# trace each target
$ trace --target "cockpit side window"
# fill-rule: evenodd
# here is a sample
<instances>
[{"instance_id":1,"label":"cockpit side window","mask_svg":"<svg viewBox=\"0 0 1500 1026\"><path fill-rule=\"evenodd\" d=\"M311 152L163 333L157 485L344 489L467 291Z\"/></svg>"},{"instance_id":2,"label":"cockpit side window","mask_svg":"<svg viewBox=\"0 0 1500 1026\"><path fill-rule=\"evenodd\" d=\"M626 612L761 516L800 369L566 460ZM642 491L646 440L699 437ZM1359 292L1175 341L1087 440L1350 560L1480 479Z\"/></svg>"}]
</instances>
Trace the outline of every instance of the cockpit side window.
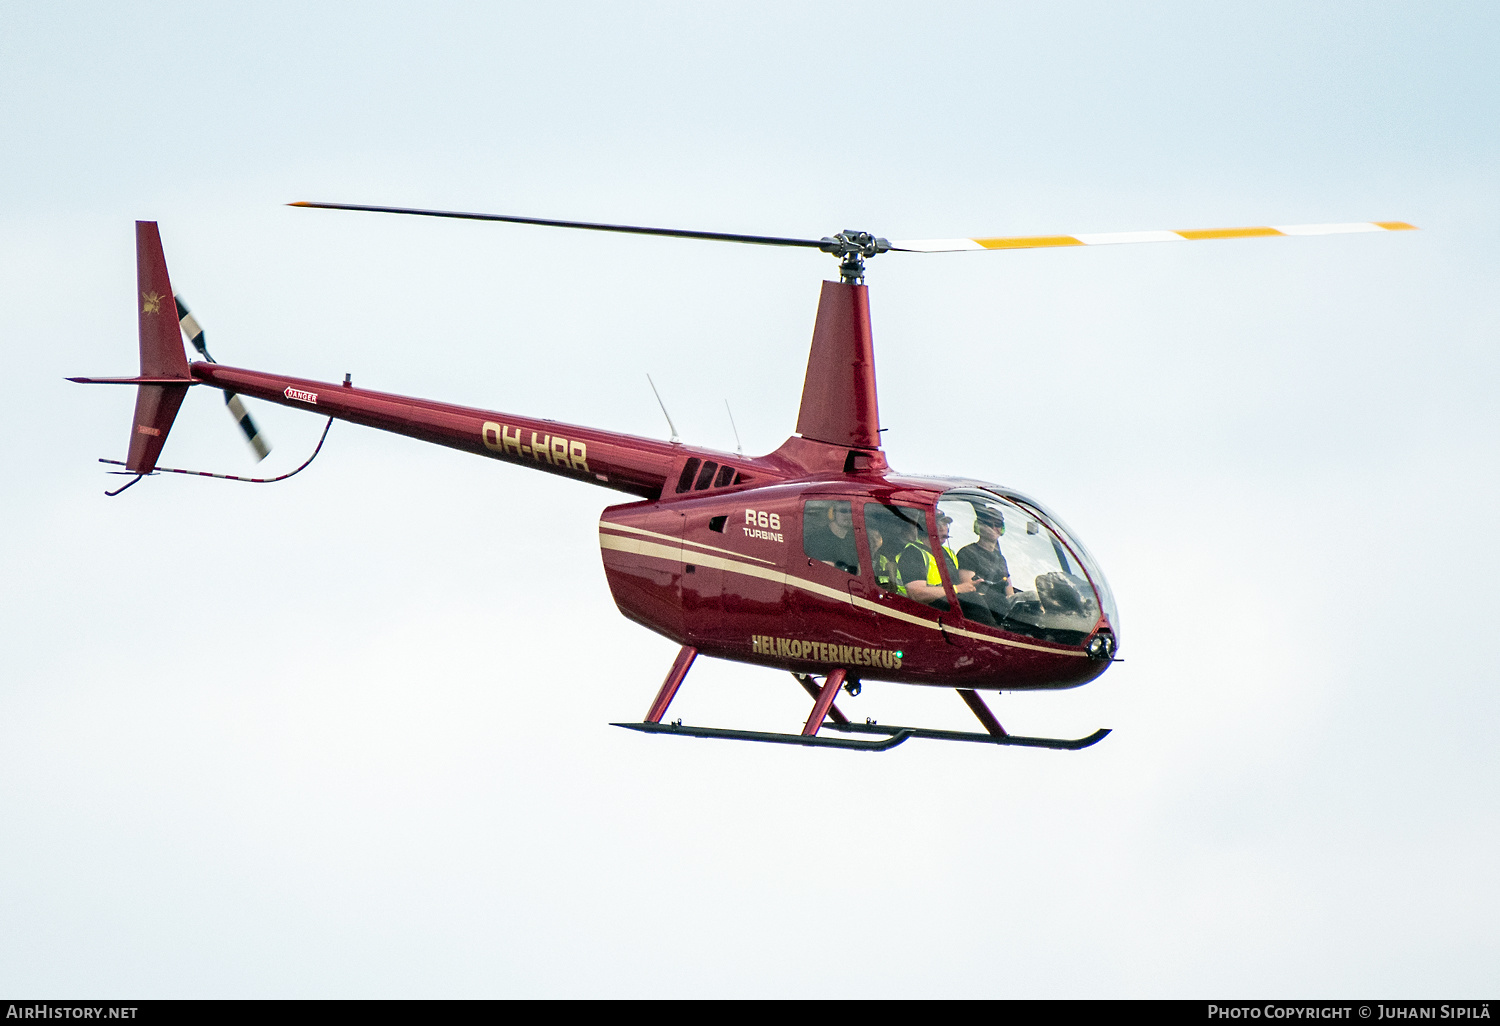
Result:
<instances>
[{"instance_id":1,"label":"cockpit side window","mask_svg":"<svg viewBox=\"0 0 1500 1026\"><path fill-rule=\"evenodd\" d=\"M901 540L903 530L898 521L897 507L891 507L876 503L865 503L864 508L864 531L867 542L868 552L876 583L882 589L888 592L904 595L905 591L897 574L896 560L904 544ZM918 511L912 510L908 512L912 520L916 520ZM918 530L925 536L925 526L917 524Z\"/></svg>"},{"instance_id":2,"label":"cockpit side window","mask_svg":"<svg viewBox=\"0 0 1500 1026\"><path fill-rule=\"evenodd\" d=\"M876 581L884 589L941 610L949 608L938 563L940 550L931 546L926 527L926 510L916 507L866 503L864 507L865 531L868 540ZM948 568L950 578L954 577L954 567Z\"/></svg>"},{"instance_id":3,"label":"cockpit side window","mask_svg":"<svg viewBox=\"0 0 1500 1026\"><path fill-rule=\"evenodd\" d=\"M804 504L803 535L804 552L810 558L827 564L852 575L860 574L860 564L853 524L852 502L845 500L809 500Z\"/></svg>"}]
</instances>

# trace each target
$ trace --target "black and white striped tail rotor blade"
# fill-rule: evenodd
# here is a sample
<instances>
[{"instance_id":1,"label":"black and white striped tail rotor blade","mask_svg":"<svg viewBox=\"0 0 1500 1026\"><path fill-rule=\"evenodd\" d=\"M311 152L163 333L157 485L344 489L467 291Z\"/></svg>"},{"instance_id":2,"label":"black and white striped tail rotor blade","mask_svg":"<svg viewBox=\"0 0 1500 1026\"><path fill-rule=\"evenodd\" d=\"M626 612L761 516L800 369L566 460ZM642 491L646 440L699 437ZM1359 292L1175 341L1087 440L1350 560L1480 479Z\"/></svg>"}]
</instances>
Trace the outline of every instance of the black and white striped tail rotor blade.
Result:
<instances>
[{"instance_id":1,"label":"black and white striped tail rotor blade","mask_svg":"<svg viewBox=\"0 0 1500 1026\"><path fill-rule=\"evenodd\" d=\"M257 461L263 460L269 453L271 447L259 430L237 393L225 391L226 406L255 453ZM174 299L182 330L199 354L210 363L216 362L207 350L205 333L179 293L174 293Z\"/></svg>"},{"instance_id":2,"label":"black and white striped tail rotor blade","mask_svg":"<svg viewBox=\"0 0 1500 1026\"><path fill-rule=\"evenodd\" d=\"M210 363L216 362L207 350L205 334L179 293L174 292L174 300L180 324L182 330L199 354Z\"/></svg>"},{"instance_id":3,"label":"black and white striped tail rotor blade","mask_svg":"<svg viewBox=\"0 0 1500 1026\"><path fill-rule=\"evenodd\" d=\"M235 419L248 442L256 454L257 461L263 460L269 453L270 446L255 424L237 393L225 392L226 407Z\"/></svg>"}]
</instances>

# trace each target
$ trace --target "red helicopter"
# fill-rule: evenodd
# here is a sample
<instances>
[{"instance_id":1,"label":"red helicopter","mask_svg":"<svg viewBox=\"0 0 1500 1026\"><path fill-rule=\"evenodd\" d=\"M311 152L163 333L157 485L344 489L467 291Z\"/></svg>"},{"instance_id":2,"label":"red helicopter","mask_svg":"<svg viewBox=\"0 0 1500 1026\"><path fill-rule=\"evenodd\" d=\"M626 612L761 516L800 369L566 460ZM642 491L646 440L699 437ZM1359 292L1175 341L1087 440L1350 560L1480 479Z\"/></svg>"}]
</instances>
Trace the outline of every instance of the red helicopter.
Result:
<instances>
[{"instance_id":1,"label":"red helicopter","mask_svg":"<svg viewBox=\"0 0 1500 1026\"><path fill-rule=\"evenodd\" d=\"M320 382L217 364L208 353L203 330L172 289L156 223L137 222L140 370L136 377L68 379L138 386L128 457L114 463L134 478L112 496L160 470L157 460L189 386L218 388L259 458L269 450L239 396L247 396L413 437L625 493L636 500L605 508L599 522L600 547L609 587L622 614L682 646L642 722L613 724L643 732L879 751L915 738L1062 749L1085 749L1110 733L1106 728L1075 740L1008 734L979 695L982 691L1064 689L1094 681L1117 659L1120 618L1102 570L1075 534L1039 502L1013 490L975 479L916 478L891 470L882 451L864 260L888 252L945 252L1403 230L1414 226L1390 222L892 242L852 229L820 239L774 237L336 203L297 203L292 206L470 219L821 250L839 259L840 281L822 285L795 435L766 456L748 457L683 444L659 440L356 388L347 374L343 383ZM672 700L699 654L790 671L814 702L799 733L770 733L663 722ZM955 689L985 729L971 732L852 722L833 703L841 688L856 696L867 679ZM189 362L181 336L186 335L203 359Z\"/></svg>"}]
</instances>

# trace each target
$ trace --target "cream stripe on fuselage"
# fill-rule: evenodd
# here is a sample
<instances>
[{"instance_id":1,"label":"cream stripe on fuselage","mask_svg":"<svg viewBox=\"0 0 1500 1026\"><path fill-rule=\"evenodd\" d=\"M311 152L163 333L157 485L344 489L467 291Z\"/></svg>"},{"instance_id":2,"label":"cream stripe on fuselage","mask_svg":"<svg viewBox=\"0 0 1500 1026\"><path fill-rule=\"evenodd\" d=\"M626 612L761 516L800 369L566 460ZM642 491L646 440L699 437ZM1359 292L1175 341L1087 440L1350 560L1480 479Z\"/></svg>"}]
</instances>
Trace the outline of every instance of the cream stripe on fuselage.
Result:
<instances>
[{"instance_id":1,"label":"cream stripe on fuselage","mask_svg":"<svg viewBox=\"0 0 1500 1026\"><path fill-rule=\"evenodd\" d=\"M810 580L799 578L780 570L743 563L693 551L692 556L696 564L766 580L779 581L807 592L840 601L878 614L937 631L943 631L984 642L1065 656L1084 657L1087 653L1040 646L977 633L886 607L879 603ZM648 541L600 534L601 548L663 559L676 563L685 562L687 554L676 540L664 535L653 535L679 544L676 548ZM633 529L643 534L653 533Z\"/></svg>"},{"instance_id":2,"label":"cream stripe on fuselage","mask_svg":"<svg viewBox=\"0 0 1500 1026\"><path fill-rule=\"evenodd\" d=\"M661 539L675 543L690 545L700 548L723 553L774 565L774 561L742 554L735 551L717 547L694 541L687 540L622 524L601 521L600 527L602 531L607 528Z\"/></svg>"}]
</instances>

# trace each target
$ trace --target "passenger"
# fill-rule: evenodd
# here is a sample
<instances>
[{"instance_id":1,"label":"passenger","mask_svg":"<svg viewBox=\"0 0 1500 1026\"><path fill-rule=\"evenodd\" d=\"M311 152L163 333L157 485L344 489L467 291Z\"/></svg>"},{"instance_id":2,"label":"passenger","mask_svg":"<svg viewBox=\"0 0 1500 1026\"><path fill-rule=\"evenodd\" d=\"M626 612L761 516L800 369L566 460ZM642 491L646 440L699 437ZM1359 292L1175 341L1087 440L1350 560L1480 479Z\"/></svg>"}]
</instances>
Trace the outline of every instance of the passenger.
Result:
<instances>
[{"instance_id":1,"label":"passenger","mask_svg":"<svg viewBox=\"0 0 1500 1026\"><path fill-rule=\"evenodd\" d=\"M859 561L853 528L852 505L849 501L826 502L826 520L820 522L816 508L823 503L808 503L805 518L804 552L809 556L851 574L859 574Z\"/></svg>"},{"instance_id":2,"label":"passenger","mask_svg":"<svg viewBox=\"0 0 1500 1026\"><path fill-rule=\"evenodd\" d=\"M912 580L925 580L927 573L927 561L924 557L925 549L920 543L919 529L915 523L898 514L890 523L891 532L895 539L891 547L891 565L894 570L893 583L898 594L911 596L906 580L909 572Z\"/></svg>"},{"instance_id":3,"label":"passenger","mask_svg":"<svg viewBox=\"0 0 1500 1026\"><path fill-rule=\"evenodd\" d=\"M957 562L961 570L971 571L975 580L985 583L980 590L988 599L1009 598L1015 594L1005 558L997 543L1006 530L1002 512L996 509L981 507L976 510L975 531L979 539L958 551Z\"/></svg>"},{"instance_id":4,"label":"passenger","mask_svg":"<svg viewBox=\"0 0 1500 1026\"><path fill-rule=\"evenodd\" d=\"M918 543L918 530L916 525L902 520L902 545L897 562L897 576L904 593L917 601L945 610L949 608L943 588L937 560L929 549ZM961 596L974 594L977 588L972 579L974 575L959 570L952 552L945 545L951 520L945 513L938 512L936 546L948 562L950 579L954 584L954 591Z\"/></svg>"},{"instance_id":5,"label":"passenger","mask_svg":"<svg viewBox=\"0 0 1500 1026\"><path fill-rule=\"evenodd\" d=\"M882 520L870 514L867 507L865 526L875 579L878 586L886 591L899 592L899 586L896 582L893 562L885 550L884 539L887 528Z\"/></svg>"}]
</instances>

